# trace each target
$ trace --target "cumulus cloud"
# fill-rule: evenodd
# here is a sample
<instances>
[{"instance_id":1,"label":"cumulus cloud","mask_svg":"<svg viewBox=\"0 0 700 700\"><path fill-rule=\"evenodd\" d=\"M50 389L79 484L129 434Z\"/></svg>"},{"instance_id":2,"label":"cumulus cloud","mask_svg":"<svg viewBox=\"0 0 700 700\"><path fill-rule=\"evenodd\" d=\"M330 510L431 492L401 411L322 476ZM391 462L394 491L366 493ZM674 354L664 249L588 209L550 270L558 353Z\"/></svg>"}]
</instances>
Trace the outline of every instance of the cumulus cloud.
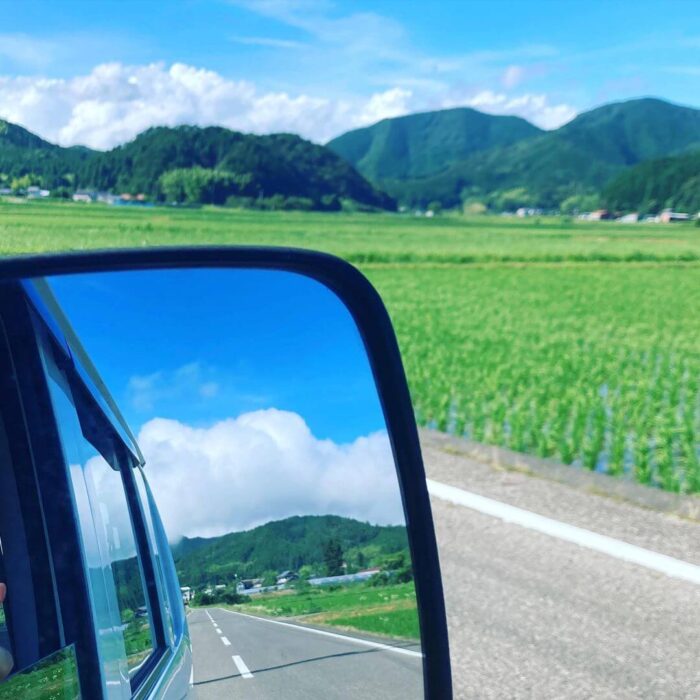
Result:
<instances>
[{"instance_id":1,"label":"cumulus cloud","mask_svg":"<svg viewBox=\"0 0 700 700\"><path fill-rule=\"evenodd\" d=\"M551 104L545 95L514 96L486 91L463 95L458 100L439 92L417 92L401 87L394 87L365 96L351 96L336 99L277 91L262 91L249 81L228 79L213 71L178 63L168 66L162 63L138 66L110 63L97 66L86 75L65 79L51 79L39 77L0 77L0 117L24 126L51 141L66 145L82 144L103 150L130 140L147 128L156 125L174 126L179 124L220 125L251 133L292 132L318 142L324 142L345 131L413 111L446 106L469 105L496 113L519 114L546 128L557 126L573 116L574 110L568 105Z\"/></svg>"},{"instance_id":2,"label":"cumulus cloud","mask_svg":"<svg viewBox=\"0 0 700 700\"><path fill-rule=\"evenodd\" d=\"M146 471L170 539L175 542L183 536L213 536L254 527L269 521L296 515L336 514L378 524L402 524L404 518L394 463L387 434L380 432L358 438L348 445L317 439L300 415L272 408L243 414L205 428L193 427L174 420L156 418L144 425L137 439L146 458Z\"/></svg>"}]
</instances>

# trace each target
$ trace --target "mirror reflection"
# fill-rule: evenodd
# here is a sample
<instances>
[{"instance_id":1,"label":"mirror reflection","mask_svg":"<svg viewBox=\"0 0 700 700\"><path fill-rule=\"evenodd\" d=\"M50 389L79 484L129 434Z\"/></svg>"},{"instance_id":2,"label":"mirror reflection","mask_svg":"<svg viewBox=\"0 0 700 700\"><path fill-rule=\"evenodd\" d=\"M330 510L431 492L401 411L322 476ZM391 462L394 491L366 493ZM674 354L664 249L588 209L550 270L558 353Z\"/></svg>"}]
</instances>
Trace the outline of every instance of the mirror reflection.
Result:
<instances>
[{"instance_id":1,"label":"mirror reflection","mask_svg":"<svg viewBox=\"0 0 700 700\"><path fill-rule=\"evenodd\" d=\"M413 576L400 491L384 419L365 349L351 315L335 295L318 282L297 274L276 271L199 269L72 275L25 283L38 311L31 315L62 450L84 560L105 688L138 686L161 649L176 649L188 635L192 643L193 681L199 698L250 697L422 697L422 660ZM60 336L66 320L72 329L62 346Z\"/></svg>"}]
</instances>

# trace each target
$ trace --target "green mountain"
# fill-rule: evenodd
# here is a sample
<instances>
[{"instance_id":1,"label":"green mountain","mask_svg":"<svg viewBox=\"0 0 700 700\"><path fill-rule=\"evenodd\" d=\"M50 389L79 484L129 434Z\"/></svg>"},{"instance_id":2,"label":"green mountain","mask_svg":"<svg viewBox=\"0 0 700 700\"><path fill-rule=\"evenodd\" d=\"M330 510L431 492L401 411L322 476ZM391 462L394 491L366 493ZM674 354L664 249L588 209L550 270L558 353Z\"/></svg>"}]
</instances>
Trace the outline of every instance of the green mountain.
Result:
<instances>
[{"instance_id":1,"label":"green mountain","mask_svg":"<svg viewBox=\"0 0 700 700\"><path fill-rule=\"evenodd\" d=\"M244 134L220 127L160 127L148 129L130 142L106 152L100 152L81 147L65 148L49 143L20 127L0 121L0 180L9 183L15 178L26 176L35 184L50 188L64 185L69 187L146 194L153 199L166 199L165 184L174 192L182 192L185 201L223 203L229 195L250 199L280 197L305 202L308 207L337 208L341 200L350 200L366 207L395 208L393 200L373 186L350 165L330 150L291 134L275 134L263 136Z\"/></svg>"},{"instance_id":2,"label":"green mountain","mask_svg":"<svg viewBox=\"0 0 700 700\"><path fill-rule=\"evenodd\" d=\"M375 125L346 133L329 142L327 146L352 164L369 179L377 182L413 179L433 175L477 152L500 146L507 146L540 133L539 129L522 118L507 116L491 116L470 108L456 108L446 110L415 114L381 121Z\"/></svg>"},{"instance_id":3,"label":"green mountain","mask_svg":"<svg viewBox=\"0 0 700 700\"><path fill-rule=\"evenodd\" d=\"M323 572L324 546L332 538L340 543L345 561L357 568L378 565L384 556L408 550L405 526L378 526L339 516L321 516L295 516L283 520L270 522L248 531L231 533L215 538L185 538L172 548L181 585L197 586L232 582L236 576L240 578L260 577L267 571L297 570L306 565L319 572Z\"/></svg>"},{"instance_id":4,"label":"green mountain","mask_svg":"<svg viewBox=\"0 0 700 700\"><path fill-rule=\"evenodd\" d=\"M700 150L682 155L652 160L644 162L624 171L604 188L602 198L607 207L616 211L633 211L656 214L665 207L692 214L700 213Z\"/></svg>"},{"instance_id":5,"label":"green mountain","mask_svg":"<svg viewBox=\"0 0 700 700\"><path fill-rule=\"evenodd\" d=\"M28 174L41 174L41 185L52 188L64 185L70 185L75 178L75 174L92 153L89 149L81 147L63 148L46 141L22 127L0 120L0 185L10 186L13 180Z\"/></svg>"},{"instance_id":6,"label":"green mountain","mask_svg":"<svg viewBox=\"0 0 700 700\"><path fill-rule=\"evenodd\" d=\"M361 140L351 131L328 144L334 148L343 143L343 155L374 183L406 204L424 206L434 199L452 207L467 199L476 199L493 205L557 207L562 200L573 195L599 192L604 185L626 168L648 159L684 152L700 146L700 110L680 106L656 99L646 98L606 105L582 114L557 130L546 132L533 129L534 133L502 143L494 143L457 158L445 158L439 148L426 147L429 153L423 152L417 131L403 150L410 152L414 145L422 154L420 171L405 169L403 158L398 158L396 167L392 171L392 150L384 149L380 154L386 161L380 171L365 154L372 152L371 148L353 150L345 146ZM385 120L371 129L381 126L386 133L392 120ZM437 141L444 144L455 135L442 134ZM455 121L446 121L450 128L460 129ZM501 119L482 115L485 120ZM384 177L381 173L391 173L391 177Z\"/></svg>"},{"instance_id":7,"label":"green mountain","mask_svg":"<svg viewBox=\"0 0 700 700\"><path fill-rule=\"evenodd\" d=\"M303 197L319 202L325 197L347 198L366 205L387 208L394 206L391 199L368 183L355 169L328 149L291 134L276 134L261 136L240 133L221 127L206 127L181 126L175 128L159 127L148 129L131 142L95 156L79 174L82 186L119 191L148 193L152 198L160 195L160 177L170 171L195 167L233 174L239 178L239 185L232 194L254 197L280 195L287 197Z\"/></svg>"}]
</instances>

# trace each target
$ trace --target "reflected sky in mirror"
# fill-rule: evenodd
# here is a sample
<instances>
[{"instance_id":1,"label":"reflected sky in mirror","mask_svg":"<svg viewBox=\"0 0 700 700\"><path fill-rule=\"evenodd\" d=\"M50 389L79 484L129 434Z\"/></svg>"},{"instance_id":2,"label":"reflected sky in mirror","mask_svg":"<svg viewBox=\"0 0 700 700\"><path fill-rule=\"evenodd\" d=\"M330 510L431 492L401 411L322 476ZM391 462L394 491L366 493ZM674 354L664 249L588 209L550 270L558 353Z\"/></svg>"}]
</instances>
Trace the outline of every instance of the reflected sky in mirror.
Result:
<instances>
[{"instance_id":1,"label":"reflected sky in mirror","mask_svg":"<svg viewBox=\"0 0 700 700\"><path fill-rule=\"evenodd\" d=\"M299 514L337 514L376 524L404 523L396 475L375 385L362 341L349 312L333 293L316 281L296 274L276 271L200 269L87 274L53 278L48 282L135 434L147 461L147 470L170 538L218 535Z\"/></svg>"}]
</instances>

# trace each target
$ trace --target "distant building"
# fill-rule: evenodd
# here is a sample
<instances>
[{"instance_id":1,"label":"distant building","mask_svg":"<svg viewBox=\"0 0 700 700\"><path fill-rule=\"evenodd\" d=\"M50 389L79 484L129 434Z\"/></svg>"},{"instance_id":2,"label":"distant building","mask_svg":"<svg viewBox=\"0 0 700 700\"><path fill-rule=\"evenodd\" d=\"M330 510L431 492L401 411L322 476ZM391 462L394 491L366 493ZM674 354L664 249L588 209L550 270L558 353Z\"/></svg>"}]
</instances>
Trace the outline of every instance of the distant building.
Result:
<instances>
[{"instance_id":1,"label":"distant building","mask_svg":"<svg viewBox=\"0 0 700 700\"><path fill-rule=\"evenodd\" d=\"M81 202L90 203L96 201L97 193L93 191L83 190L78 190L73 194L72 199L75 202Z\"/></svg>"},{"instance_id":2,"label":"distant building","mask_svg":"<svg viewBox=\"0 0 700 700\"><path fill-rule=\"evenodd\" d=\"M277 576L276 581L276 585L283 585L298 579L299 577L297 573L293 571L284 571Z\"/></svg>"},{"instance_id":3,"label":"distant building","mask_svg":"<svg viewBox=\"0 0 700 700\"><path fill-rule=\"evenodd\" d=\"M674 212L670 209L664 209L658 218L661 223L684 222L690 220L690 215L687 213Z\"/></svg>"},{"instance_id":4,"label":"distant building","mask_svg":"<svg viewBox=\"0 0 700 700\"><path fill-rule=\"evenodd\" d=\"M587 220L594 221L606 220L610 220L614 218L612 213L606 209L599 209L588 214Z\"/></svg>"},{"instance_id":5,"label":"distant building","mask_svg":"<svg viewBox=\"0 0 700 700\"><path fill-rule=\"evenodd\" d=\"M11 188L7 187L4 187L0 188L0 196L8 196L13 194L13 190Z\"/></svg>"},{"instance_id":6,"label":"distant building","mask_svg":"<svg viewBox=\"0 0 700 700\"><path fill-rule=\"evenodd\" d=\"M118 196L113 194L109 192L96 192L96 201L103 203L109 204L113 204L118 198Z\"/></svg>"},{"instance_id":7,"label":"distant building","mask_svg":"<svg viewBox=\"0 0 700 700\"><path fill-rule=\"evenodd\" d=\"M368 580L382 571L378 568L374 568L357 572L353 574L346 574L328 577L317 577L309 579L309 584L313 586L321 586L341 584L354 583Z\"/></svg>"},{"instance_id":8,"label":"distant building","mask_svg":"<svg viewBox=\"0 0 700 700\"><path fill-rule=\"evenodd\" d=\"M543 211L539 208L524 207L520 207L515 212L516 216L522 218L533 216L537 216L542 215Z\"/></svg>"},{"instance_id":9,"label":"distant building","mask_svg":"<svg viewBox=\"0 0 700 700\"><path fill-rule=\"evenodd\" d=\"M618 218L617 221L621 223L637 223L639 220L639 214L635 212L636 213L630 213L625 215Z\"/></svg>"},{"instance_id":10,"label":"distant building","mask_svg":"<svg viewBox=\"0 0 700 700\"><path fill-rule=\"evenodd\" d=\"M31 199L46 198L50 196L50 191L36 186L29 186L26 191L26 196Z\"/></svg>"}]
</instances>

